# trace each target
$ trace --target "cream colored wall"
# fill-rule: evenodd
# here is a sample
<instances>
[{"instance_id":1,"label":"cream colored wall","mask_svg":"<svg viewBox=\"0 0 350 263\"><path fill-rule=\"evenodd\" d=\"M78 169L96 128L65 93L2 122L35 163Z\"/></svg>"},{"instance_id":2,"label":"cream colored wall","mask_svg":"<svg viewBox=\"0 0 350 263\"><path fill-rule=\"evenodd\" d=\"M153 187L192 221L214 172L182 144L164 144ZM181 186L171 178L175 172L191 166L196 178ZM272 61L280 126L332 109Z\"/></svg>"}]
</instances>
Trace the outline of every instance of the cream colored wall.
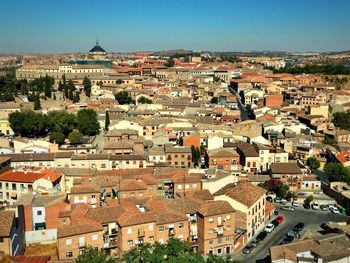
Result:
<instances>
[{"instance_id":1,"label":"cream colored wall","mask_svg":"<svg viewBox=\"0 0 350 263\"><path fill-rule=\"evenodd\" d=\"M216 192L225 186L231 183L236 183L237 181L237 177L232 175L233 176L228 176L223 178L219 180L211 181L202 181L202 189L208 189L210 192L212 194Z\"/></svg>"}]
</instances>

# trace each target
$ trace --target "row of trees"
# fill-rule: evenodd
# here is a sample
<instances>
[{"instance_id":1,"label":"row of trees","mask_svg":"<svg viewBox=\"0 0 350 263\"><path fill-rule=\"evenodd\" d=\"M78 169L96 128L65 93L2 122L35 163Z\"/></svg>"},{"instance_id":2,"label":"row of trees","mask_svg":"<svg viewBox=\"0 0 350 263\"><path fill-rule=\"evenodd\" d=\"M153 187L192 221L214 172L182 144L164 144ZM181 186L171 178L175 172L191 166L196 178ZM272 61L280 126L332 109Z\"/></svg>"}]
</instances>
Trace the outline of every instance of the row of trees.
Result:
<instances>
[{"instance_id":1,"label":"row of trees","mask_svg":"<svg viewBox=\"0 0 350 263\"><path fill-rule=\"evenodd\" d=\"M15 134L27 137L37 137L51 135L50 138L52 142L54 140L61 145L67 137L75 130L79 131L81 135L76 132L71 136L74 136L80 138L84 135L92 136L98 134L100 127L95 110L83 109L78 111L77 115L72 114L64 111L52 111L47 114L37 113L32 111L14 112L9 115L9 119L10 125ZM76 143L78 143L82 140L72 140Z\"/></svg>"},{"instance_id":2,"label":"row of trees","mask_svg":"<svg viewBox=\"0 0 350 263\"><path fill-rule=\"evenodd\" d=\"M144 244L140 249L134 248L124 255L121 262L132 263L147 263L151 262L158 263L172 262L189 263L230 263L238 262L233 260L231 257L222 257L211 255L209 255L206 260L201 254L193 252L188 242L175 239L171 239L165 244L155 243L154 245L148 244ZM76 263L111 263L120 262L109 256L108 257L104 251L98 251L92 248L88 248L85 252L76 259Z\"/></svg>"},{"instance_id":3,"label":"row of trees","mask_svg":"<svg viewBox=\"0 0 350 263\"><path fill-rule=\"evenodd\" d=\"M76 90L75 86L72 80L66 81L65 75L62 76L62 81L59 81L58 87L58 91L62 91L63 92L63 96L65 99L69 99L73 101L74 102L79 102L80 100L80 92Z\"/></svg>"},{"instance_id":4,"label":"row of trees","mask_svg":"<svg viewBox=\"0 0 350 263\"><path fill-rule=\"evenodd\" d=\"M319 73L329 75L346 75L350 74L350 68L340 64L336 65L307 65L303 67L287 65L286 67L277 69L273 67L265 67L265 69L269 69L273 71L275 73L280 73L301 74L314 74Z\"/></svg>"}]
</instances>

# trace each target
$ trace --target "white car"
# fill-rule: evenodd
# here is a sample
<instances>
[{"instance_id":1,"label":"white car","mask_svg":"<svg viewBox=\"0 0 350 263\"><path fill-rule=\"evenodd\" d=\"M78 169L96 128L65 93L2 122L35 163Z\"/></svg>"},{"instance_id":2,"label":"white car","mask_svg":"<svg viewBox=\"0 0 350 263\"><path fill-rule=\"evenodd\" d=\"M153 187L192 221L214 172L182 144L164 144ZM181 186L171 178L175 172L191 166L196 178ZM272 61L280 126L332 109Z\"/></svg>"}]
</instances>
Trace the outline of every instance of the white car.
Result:
<instances>
[{"instance_id":1,"label":"white car","mask_svg":"<svg viewBox=\"0 0 350 263\"><path fill-rule=\"evenodd\" d=\"M300 207L298 206L300 205L298 201L293 201L292 204L292 206L296 207Z\"/></svg>"},{"instance_id":2,"label":"white car","mask_svg":"<svg viewBox=\"0 0 350 263\"><path fill-rule=\"evenodd\" d=\"M318 210L319 208L319 204L317 203L312 203L312 209L314 210Z\"/></svg>"},{"instance_id":3,"label":"white car","mask_svg":"<svg viewBox=\"0 0 350 263\"><path fill-rule=\"evenodd\" d=\"M274 230L275 226L274 224L270 223L265 227L264 231L268 233L270 233Z\"/></svg>"},{"instance_id":4,"label":"white car","mask_svg":"<svg viewBox=\"0 0 350 263\"><path fill-rule=\"evenodd\" d=\"M329 209L332 213L337 214L339 214L339 212L338 208L337 208L333 206L332 205Z\"/></svg>"}]
</instances>

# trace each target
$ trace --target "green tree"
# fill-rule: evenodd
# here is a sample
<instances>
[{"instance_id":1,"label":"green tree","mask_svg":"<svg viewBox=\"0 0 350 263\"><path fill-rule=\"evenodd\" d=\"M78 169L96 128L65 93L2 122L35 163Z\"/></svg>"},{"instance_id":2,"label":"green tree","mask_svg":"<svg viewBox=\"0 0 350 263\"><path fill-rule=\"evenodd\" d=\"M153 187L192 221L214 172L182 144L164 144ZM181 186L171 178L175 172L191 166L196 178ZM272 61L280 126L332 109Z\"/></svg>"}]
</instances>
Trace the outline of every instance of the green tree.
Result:
<instances>
[{"instance_id":1,"label":"green tree","mask_svg":"<svg viewBox=\"0 0 350 263\"><path fill-rule=\"evenodd\" d=\"M50 98L51 98L53 86L54 84L54 78L50 77L46 75L43 80L44 82L44 87L45 97Z\"/></svg>"},{"instance_id":2,"label":"green tree","mask_svg":"<svg viewBox=\"0 0 350 263\"><path fill-rule=\"evenodd\" d=\"M204 263L205 261L202 255L198 253L193 252L188 242L176 239L170 238L166 244L157 243L153 245L147 244L143 245L139 251L135 248L131 250L127 253L123 255L123 261L127 263L156 262L161 263L166 262L170 262L174 263L178 262L185 263Z\"/></svg>"},{"instance_id":3,"label":"green tree","mask_svg":"<svg viewBox=\"0 0 350 263\"><path fill-rule=\"evenodd\" d=\"M76 91L74 96L73 99L74 104L75 103L80 101L80 95L79 91Z\"/></svg>"},{"instance_id":4,"label":"green tree","mask_svg":"<svg viewBox=\"0 0 350 263\"><path fill-rule=\"evenodd\" d=\"M216 97L212 97L210 101L210 103L214 104L218 104L218 98Z\"/></svg>"},{"instance_id":5,"label":"green tree","mask_svg":"<svg viewBox=\"0 0 350 263\"><path fill-rule=\"evenodd\" d=\"M89 97L90 97L92 84L91 85L91 80L85 76L83 80L84 91L86 96Z\"/></svg>"},{"instance_id":6,"label":"green tree","mask_svg":"<svg viewBox=\"0 0 350 263\"><path fill-rule=\"evenodd\" d=\"M77 116L77 127L79 131L85 135L89 135L90 136L95 135L99 133L100 126L97 118L97 114L96 111L89 109L83 109L78 111Z\"/></svg>"},{"instance_id":7,"label":"green tree","mask_svg":"<svg viewBox=\"0 0 350 263\"><path fill-rule=\"evenodd\" d=\"M320 162L314 157L309 157L307 160L306 164L307 164L312 172L313 173L315 173L320 166Z\"/></svg>"},{"instance_id":8,"label":"green tree","mask_svg":"<svg viewBox=\"0 0 350 263\"><path fill-rule=\"evenodd\" d=\"M65 141L65 135L61 132L54 132L50 135L49 140L52 143L56 143L60 145L62 145Z\"/></svg>"},{"instance_id":9,"label":"green tree","mask_svg":"<svg viewBox=\"0 0 350 263\"><path fill-rule=\"evenodd\" d=\"M313 195L311 195L307 197L304 201L304 203L308 205L312 202L314 198L313 199Z\"/></svg>"},{"instance_id":10,"label":"green tree","mask_svg":"<svg viewBox=\"0 0 350 263\"><path fill-rule=\"evenodd\" d=\"M58 91L63 91L64 89L64 84L63 86L62 81L59 81L58 87Z\"/></svg>"},{"instance_id":11,"label":"green tree","mask_svg":"<svg viewBox=\"0 0 350 263\"><path fill-rule=\"evenodd\" d=\"M345 130L350 130L350 111L346 111L348 112L337 112L333 114L333 122L335 126Z\"/></svg>"},{"instance_id":12,"label":"green tree","mask_svg":"<svg viewBox=\"0 0 350 263\"><path fill-rule=\"evenodd\" d=\"M82 255L79 255L77 259L74 261L77 263L112 263L117 262L111 257L107 256L107 255L103 250L99 251L95 249L90 247L85 250Z\"/></svg>"},{"instance_id":13,"label":"green tree","mask_svg":"<svg viewBox=\"0 0 350 263\"><path fill-rule=\"evenodd\" d=\"M324 171L328 178L330 182L338 181L342 182L346 182L350 183L350 172L349 168L344 167L341 163L327 163L324 168Z\"/></svg>"},{"instance_id":14,"label":"green tree","mask_svg":"<svg viewBox=\"0 0 350 263\"><path fill-rule=\"evenodd\" d=\"M67 112L65 111L52 111L47 114L47 119L48 129L52 132L60 132L64 134L66 136L76 128L77 124L77 120L75 115Z\"/></svg>"},{"instance_id":15,"label":"green tree","mask_svg":"<svg viewBox=\"0 0 350 263\"><path fill-rule=\"evenodd\" d=\"M105 113L105 131L108 131L109 129L110 121L109 117L109 113L107 110Z\"/></svg>"},{"instance_id":16,"label":"green tree","mask_svg":"<svg viewBox=\"0 0 350 263\"><path fill-rule=\"evenodd\" d=\"M27 137L35 137L46 136L48 130L47 121L47 117L41 113L37 113L33 111L24 111L22 112L14 112L9 115L9 120L10 126L16 135Z\"/></svg>"},{"instance_id":17,"label":"green tree","mask_svg":"<svg viewBox=\"0 0 350 263\"><path fill-rule=\"evenodd\" d=\"M333 138L327 136L327 137L324 138L323 143L329 145L333 146L337 145L337 141Z\"/></svg>"},{"instance_id":18,"label":"green tree","mask_svg":"<svg viewBox=\"0 0 350 263\"><path fill-rule=\"evenodd\" d=\"M117 81L116 79L116 84L122 84L124 82L120 79L118 79Z\"/></svg>"},{"instance_id":19,"label":"green tree","mask_svg":"<svg viewBox=\"0 0 350 263\"><path fill-rule=\"evenodd\" d=\"M134 102L130 96L129 95L127 91L120 91L122 92L118 92L115 96L116 101L117 100L120 105L129 104L130 104Z\"/></svg>"},{"instance_id":20,"label":"green tree","mask_svg":"<svg viewBox=\"0 0 350 263\"><path fill-rule=\"evenodd\" d=\"M152 104L153 103L152 100L147 98L143 96L142 96L136 101L140 104Z\"/></svg>"},{"instance_id":21,"label":"green tree","mask_svg":"<svg viewBox=\"0 0 350 263\"><path fill-rule=\"evenodd\" d=\"M174 65L174 58L173 57L169 57L167 61L164 65L164 66L169 67L173 67Z\"/></svg>"},{"instance_id":22,"label":"green tree","mask_svg":"<svg viewBox=\"0 0 350 263\"><path fill-rule=\"evenodd\" d=\"M74 100L74 96L75 86L72 80L69 80L68 85L68 95L69 99L73 101Z\"/></svg>"},{"instance_id":23,"label":"green tree","mask_svg":"<svg viewBox=\"0 0 350 263\"><path fill-rule=\"evenodd\" d=\"M69 139L70 144L79 144L83 142L83 134L81 133L77 130L73 130L68 136L68 141Z\"/></svg>"},{"instance_id":24,"label":"green tree","mask_svg":"<svg viewBox=\"0 0 350 263\"><path fill-rule=\"evenodd\" d=\"M34 110L40 110L41 108L40 100L39 95L37 95L35 96L34 105Z\"/></svg>"},{"instance_id":25,"label":"green tree","mask_svg":"<svg viewBox=\"0 0 350 263\"><path fill-rule=\"evenodd\" d=\"M191 147L192 159L192 161L193 163L198 165L200 162L200 150L199 148L194 146L193 144Z\"/></svg>"}]
</instances>

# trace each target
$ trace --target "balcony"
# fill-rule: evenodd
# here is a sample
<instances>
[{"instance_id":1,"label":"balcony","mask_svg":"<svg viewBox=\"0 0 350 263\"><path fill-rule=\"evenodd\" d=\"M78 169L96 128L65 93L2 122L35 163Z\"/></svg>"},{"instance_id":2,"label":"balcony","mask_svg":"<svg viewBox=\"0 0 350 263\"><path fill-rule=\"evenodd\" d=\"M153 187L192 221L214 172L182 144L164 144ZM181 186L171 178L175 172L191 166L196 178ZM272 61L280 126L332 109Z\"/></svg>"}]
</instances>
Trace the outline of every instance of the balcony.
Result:
<instances>
[{"instance_id":1,"label":"balcony","mask_svg":"<svg viewBox=\"0 0 350 263\"><path fill-rule=\"evenodd\" d=\"M216 233L218 237L223 235L224 230L223 227L216 227L218 228L214 228L214 233Z\"/></svg>"},{"instance_id":2,"label":"balcony","mask_svg":"<svg viewBox=\"0 0 350 263\"><path fill-rule=\"evenodd\" d=\"M140 230L139 228L138 233L138 237L144 237L145 235L145 231L144 230Z\"/></svg>"}]
</instances>

